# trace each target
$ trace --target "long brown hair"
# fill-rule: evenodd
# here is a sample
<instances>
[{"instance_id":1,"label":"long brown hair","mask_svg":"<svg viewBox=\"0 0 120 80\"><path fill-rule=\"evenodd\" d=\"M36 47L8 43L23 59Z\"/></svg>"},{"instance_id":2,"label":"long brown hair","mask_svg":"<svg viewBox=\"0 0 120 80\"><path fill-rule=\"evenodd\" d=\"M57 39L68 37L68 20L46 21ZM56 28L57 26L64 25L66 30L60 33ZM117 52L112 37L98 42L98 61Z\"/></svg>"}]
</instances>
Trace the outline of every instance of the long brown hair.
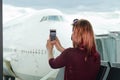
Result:
<instances>
[{"instance_id":1,"label":"long brown hair","mask_svg":"<svg viewBox=\"0 0 120 80\"><path fill-rule=\"evenodd\" d=\"M96 51L96 48L94 34L93 29L91 24L88 20L84 19L79 19L81 20L76 19L75 21L74 19L73 26L73 30L74 34L73 32L75 39L75 41L73 41L73 45L74 47L78 47L81 48L82 47L86 49L89 54L87 55L90 55L95 52L93 51Z\"/></svg>"}]
</instances>

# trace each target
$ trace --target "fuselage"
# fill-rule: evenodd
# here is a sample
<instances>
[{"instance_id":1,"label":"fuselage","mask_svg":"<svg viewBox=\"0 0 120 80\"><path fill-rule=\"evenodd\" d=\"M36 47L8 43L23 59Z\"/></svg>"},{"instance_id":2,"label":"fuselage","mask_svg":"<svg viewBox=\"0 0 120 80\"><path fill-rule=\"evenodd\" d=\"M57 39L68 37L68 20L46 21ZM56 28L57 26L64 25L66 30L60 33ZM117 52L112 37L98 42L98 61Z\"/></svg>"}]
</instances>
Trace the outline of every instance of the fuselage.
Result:
<instances>
[{"instance_id":1,"label":"fuselage","mask_svg":"<svg viewBox=\"0 0 120 80\"><path fill-rule=\"evenodd\" d=\"M57 36L60 40L63 46L66 47L66 48L71 46L71 44L72 44L70 39L71 37L72 26L65 20L61 12L60 12L56 10L48 10L44 11L41 11L36 14L30 15L27 17L20 19L15 20L10 22L5 25L4 24L3 37L3 48L4 60L9 61L14 72L16 76L22 79L31 80L38 80L48 74L52 69L49 67L48 60L47 52L46 47L46 42L49 37L50 31L50 29L56 29L57 33ZM55 56L56 56L60 54L55 48L53 52ZM9 75L11 75L10 73Z\"/></svg>"}]
</instances>

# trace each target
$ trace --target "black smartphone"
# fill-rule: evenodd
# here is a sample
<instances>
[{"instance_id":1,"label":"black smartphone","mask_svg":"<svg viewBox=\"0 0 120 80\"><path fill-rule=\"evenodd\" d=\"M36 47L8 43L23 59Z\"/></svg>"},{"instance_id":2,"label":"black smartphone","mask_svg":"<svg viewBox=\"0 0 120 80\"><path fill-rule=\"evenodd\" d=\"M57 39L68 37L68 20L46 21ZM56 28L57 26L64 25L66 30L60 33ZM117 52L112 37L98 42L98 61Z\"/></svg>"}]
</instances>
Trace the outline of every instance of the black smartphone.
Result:
<instances>
[{"instance_id":1,"label":"black smartphone","mask_svg":"<svg viewBox=\"0 0 120 80\"><path fill-rule=\"evenodd\" d=\"M54 29L50 29L50 40L52 41L56 39L56 30Z\"/></svg>"}]
</instances>

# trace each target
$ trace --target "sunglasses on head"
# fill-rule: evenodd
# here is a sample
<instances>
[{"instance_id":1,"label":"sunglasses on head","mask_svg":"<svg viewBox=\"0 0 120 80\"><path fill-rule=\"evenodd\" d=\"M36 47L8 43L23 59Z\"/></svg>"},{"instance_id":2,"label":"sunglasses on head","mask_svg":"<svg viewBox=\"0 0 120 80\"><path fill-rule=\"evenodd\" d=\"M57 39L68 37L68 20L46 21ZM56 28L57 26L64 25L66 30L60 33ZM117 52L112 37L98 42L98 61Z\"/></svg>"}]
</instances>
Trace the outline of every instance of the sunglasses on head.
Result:
<instances>
[{"instance_id":1,"label":"sunglasses on head","mask_svg":"<svg viewBox=\"0 0 120 80\"><path fill-rule=\"evenodd\" d=\"M73 21L73 25L74 27L76 23L77 23L79 19L74 19Z\"/></svg>"}]
</instances>

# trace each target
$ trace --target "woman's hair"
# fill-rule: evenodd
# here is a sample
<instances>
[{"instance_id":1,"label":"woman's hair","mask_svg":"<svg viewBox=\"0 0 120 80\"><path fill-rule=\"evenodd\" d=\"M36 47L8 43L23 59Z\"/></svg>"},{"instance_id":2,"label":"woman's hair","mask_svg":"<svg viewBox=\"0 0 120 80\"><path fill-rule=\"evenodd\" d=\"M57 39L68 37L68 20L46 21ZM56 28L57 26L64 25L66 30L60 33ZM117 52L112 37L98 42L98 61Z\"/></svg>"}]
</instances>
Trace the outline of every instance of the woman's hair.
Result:
<instances>
[{"instance_id":1,"label":"woman's hair","mask_svg":"<svg viewBox=\"0 0 120 80\"><path fill-rule=\"evenodd\" d=\"M72 26L73 24L73 30L75 41L73 41L73 45L74 47L85 48L89 54L90 55L95 52L93 51L96 51L96 48L94 34L91 23L87 20L83 19L77 20L79 19L76 19L74 20Z\"/></svg>"}]
</instances>

